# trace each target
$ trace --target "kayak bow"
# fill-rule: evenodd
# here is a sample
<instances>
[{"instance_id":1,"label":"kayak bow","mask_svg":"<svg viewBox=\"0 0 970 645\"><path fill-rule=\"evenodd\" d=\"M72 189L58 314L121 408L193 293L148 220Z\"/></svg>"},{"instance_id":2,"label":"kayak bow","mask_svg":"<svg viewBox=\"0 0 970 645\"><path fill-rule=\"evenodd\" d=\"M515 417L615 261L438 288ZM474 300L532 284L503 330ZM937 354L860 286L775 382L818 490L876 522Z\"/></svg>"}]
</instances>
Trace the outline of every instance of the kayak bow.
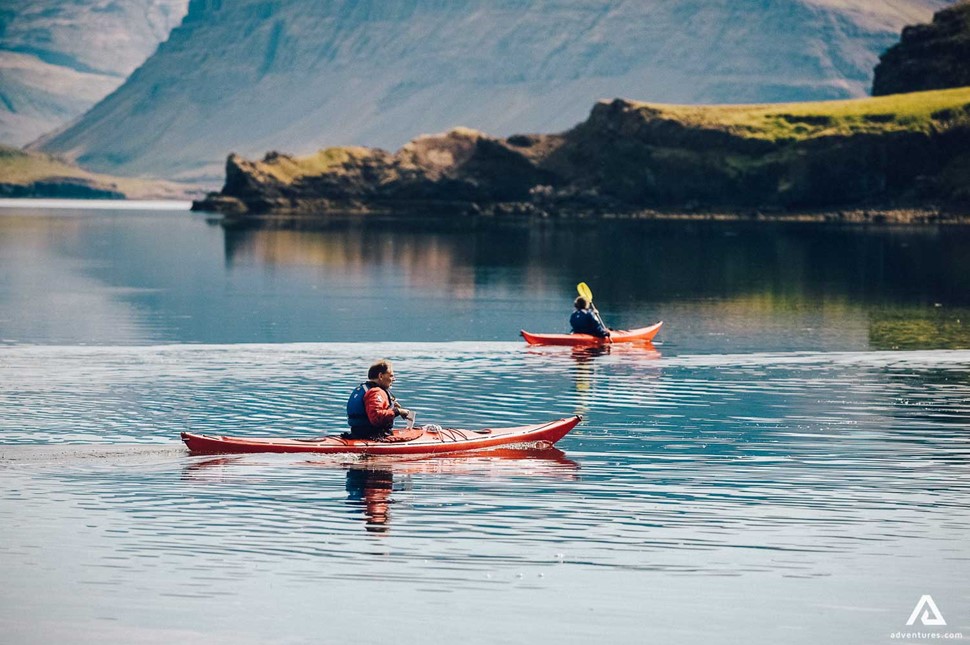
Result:
<instances>
[{"instance_id":1,"label":"kayak bow","mask_svg":"<svg viewBox=\"0 0 970 645\"><path fill-rule=\"evenodd\" d=\"M192 454L259 453L356 453L382 455L456 452L489 448L494 446L527 445L549 448L564 436L582 420L578 415L540 424L501 428L488 428L476 430L430 427L398 430L386 440L343 439L339 434L313 439L254 438L204 435L182 432L180 437Z\"/></svg>"},{"instance_id":2,"label":"kayak bow","mask_svg":"<svg viewBox=\"0 0 970 645\"><path fill-rule=\"evenodd\" d=\"M632 330L620 330L612 331L609 339L586 334L533 334L523 330L519 332L529 345L560 345L579 346L651 341L656 335L664 323L661 321L651 326Z\"/></svg>"}]
</instances>

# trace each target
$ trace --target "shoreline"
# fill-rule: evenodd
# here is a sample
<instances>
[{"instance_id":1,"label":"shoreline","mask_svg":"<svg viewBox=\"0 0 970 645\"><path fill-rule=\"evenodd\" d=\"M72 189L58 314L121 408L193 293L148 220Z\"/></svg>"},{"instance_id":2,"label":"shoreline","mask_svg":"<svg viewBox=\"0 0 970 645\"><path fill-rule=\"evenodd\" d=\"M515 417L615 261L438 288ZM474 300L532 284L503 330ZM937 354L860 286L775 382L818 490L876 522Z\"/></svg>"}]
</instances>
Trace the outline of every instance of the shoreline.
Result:
<instances>
[{"instance_id":1,"label":"shoreline","mask_svg":"<svg viewBox=\"0 0 970 645\"><path fill-rule=\"evenodd\" d=\"M939 224L970 225L970 213L960 214L943 212L937 209L895 208L857 208L855 209L839 209L831 211L810 211L781 213L758 211L737 212L723 211L704 213L688 213L641 211L629 214L611 215L603 215L609 219L634 219L657 220L769 222L843 223L847 224L906 225L934 225Z\"/></svg>"},{"instance_id":2,"label":"shoreline","mask_svg":"<svg viewBox=\"0 0 970 645\"><path fill-rule=\"evenodd\" d=\"M305 222L365 218L404 220L470 222L510 222L585 221L591 222L611 220L644 221L806 223L881 225L970 225L970 212L952 212L933 207L856 207L827 210L781 211L752 209L682 210L639 209L635 210L585 210L569 209L548 211L526 203L502 203L483 208L475 204L428 204L424 209L410 204L399 207L350 207L313 209L306 204L300 208L259 211L227 212L204 208L204 202L193 202L192 212L219 214L229 222L242 223L249 221L288 220Z\"/></svg>"},{"instance_id":3,"label":"shoreline","mask_svg":"<svg viewBox=\"0 0 970 645\"><path fill-rule=\"evenodd\" d=\"M144 210L179 211L190 212L192 204L191 200L148 199L98 199L76 198L49 198L23 197L21 198L0 198L0 209L13 208L42 209L65 209Z\"/></svg>"}]
</instances>

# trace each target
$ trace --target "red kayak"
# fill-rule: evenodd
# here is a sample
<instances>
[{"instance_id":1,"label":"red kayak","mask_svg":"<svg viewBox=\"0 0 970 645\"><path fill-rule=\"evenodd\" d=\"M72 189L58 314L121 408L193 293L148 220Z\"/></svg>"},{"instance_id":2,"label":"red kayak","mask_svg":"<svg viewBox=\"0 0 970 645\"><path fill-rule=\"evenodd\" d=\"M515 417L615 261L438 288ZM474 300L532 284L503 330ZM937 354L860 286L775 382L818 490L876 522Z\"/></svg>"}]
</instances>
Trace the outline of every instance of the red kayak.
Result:
<instances>
[{"instance_id":1,"label":"red kayak","mask_svg":"<svg viewBox=\"0 0 970 645\"><path fill-rule=\"evenodd\" d=\"M656 335L664 323L661 321L652 326L630 330L613 330L610 338L603 338L587 334L534 334L522 330L520 333L529 345L557 345L582 346L651 341Z\"/></svg>"},{"instance_id":2,"label":"red kayak","mask_svg":"<svg viewBox=\"0 0 970 645\"><path fill-rule=\"evenodd\" d=\"M345 439L338 435L306 439L257 438L199 435L187 432L180 433L182 439L192 454L259 453L356 453L380 455L440 453L476 450L498 446L520 445L549 448L564 436L581 421L581 416L573 416L545 423L525 426L471 430L429 426L422 428L396 430L390 437L380 440Z\"/></svg>"}]
</instances>

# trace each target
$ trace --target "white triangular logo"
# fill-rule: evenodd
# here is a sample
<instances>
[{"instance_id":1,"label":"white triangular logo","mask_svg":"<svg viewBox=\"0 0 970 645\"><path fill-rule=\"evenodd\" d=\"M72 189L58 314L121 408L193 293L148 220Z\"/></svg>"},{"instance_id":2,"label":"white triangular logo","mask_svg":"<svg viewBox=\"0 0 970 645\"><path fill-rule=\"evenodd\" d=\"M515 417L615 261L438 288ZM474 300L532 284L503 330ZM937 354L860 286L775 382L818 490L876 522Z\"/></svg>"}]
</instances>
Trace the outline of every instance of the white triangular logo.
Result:
<instances>
[{"instance_id":1,"label":"white triangular logo","mask_svg":"<svg viewBox=\"0 0 970 645\"><path fill-rule=\"evenodd\" d=\"M920 618L923 625L932 626L946 625L946 622L938 608L930 595L922 595L907 622L906 625L913 625L922 610L923 614Z\"/></svg>"}]
</instances>

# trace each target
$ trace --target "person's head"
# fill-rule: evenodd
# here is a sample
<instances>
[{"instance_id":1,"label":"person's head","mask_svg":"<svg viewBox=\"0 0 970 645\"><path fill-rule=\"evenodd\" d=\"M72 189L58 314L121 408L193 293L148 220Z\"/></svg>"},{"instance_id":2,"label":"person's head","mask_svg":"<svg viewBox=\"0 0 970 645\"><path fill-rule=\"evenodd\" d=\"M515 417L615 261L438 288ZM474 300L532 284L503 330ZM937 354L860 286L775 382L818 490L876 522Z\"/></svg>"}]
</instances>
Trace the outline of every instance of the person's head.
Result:
<instances>
[{"instance_id":1,"label":"person's head","mask_svg":"<svg viewBox=\"0 0 970 645\"><path fill-rule=\"evenodd\" d=\"M368 370L368 379L377 383L382 387L386 389L390 387L394 379L394 375L392 363L387 360L383 359L374 363Z\"/></svg>"},{"instance_id":2,"label":"person's head","mask_svg":"<svg viewBox=\"0 0 970 645\"><path fill-rule=\"evenodd\" d=\"M580 296L574 300L574 305L577 310L582 310L588 308L589 304L585 298Z\"/></svg>"}]
</instances>

